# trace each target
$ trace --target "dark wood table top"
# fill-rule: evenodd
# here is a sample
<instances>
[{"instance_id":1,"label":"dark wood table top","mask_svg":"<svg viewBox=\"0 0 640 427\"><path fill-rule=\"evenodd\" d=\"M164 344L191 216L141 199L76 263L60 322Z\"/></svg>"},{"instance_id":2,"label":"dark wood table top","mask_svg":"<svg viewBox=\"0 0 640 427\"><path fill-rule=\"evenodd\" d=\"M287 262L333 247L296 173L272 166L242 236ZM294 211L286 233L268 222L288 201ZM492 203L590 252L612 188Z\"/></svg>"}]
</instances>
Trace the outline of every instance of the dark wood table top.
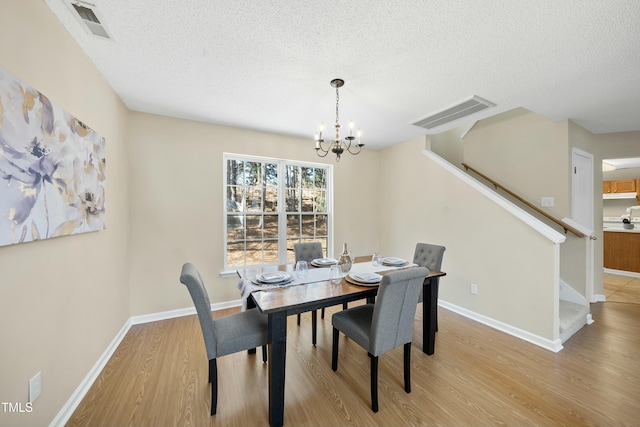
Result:
<instances>
[{"instance_id":1,"label":"dark wood table top","mask_svg":"<svg viewBox=\"0 0 640 427\"><path fill-rule=\"evenodd\" d=\"M349 283L343 278L339 284L335 284L330 281L324 281L290 286L253 292L252 296L257 306L265 313L281 311L287 311L291 314L341 303L345 301L365 298L377 295L377 286L362 286ZM430 270L427 278L443 276L447 274L440 271ZM355 257L355 262L369 262L371 257ZM286 271L291 270L291 265L280 266L280 270ZM379 272L383 275L400 270L398 269Z\"/></svg>"}]
</instances>

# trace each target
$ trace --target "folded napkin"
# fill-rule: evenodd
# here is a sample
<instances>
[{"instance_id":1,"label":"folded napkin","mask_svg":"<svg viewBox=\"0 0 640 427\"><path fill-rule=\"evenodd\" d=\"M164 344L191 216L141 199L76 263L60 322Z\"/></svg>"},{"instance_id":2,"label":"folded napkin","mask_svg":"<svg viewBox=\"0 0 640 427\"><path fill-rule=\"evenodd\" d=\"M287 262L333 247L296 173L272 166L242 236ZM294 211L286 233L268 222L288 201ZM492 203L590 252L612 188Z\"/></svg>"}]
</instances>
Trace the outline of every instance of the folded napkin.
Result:
<instances>
[{"instance_id":1,"label":"folded napkin","mask_svg":"<svg viewBox=\"0 0 640 427\"><path fill-rule=\"evenodd\" d=\"M247 299L253 291L261 289L261 287L253 283L247 279L241 279L237 285L240 290L242 302L242 311L245 311L247 308Z\"/></svg>"}]
</instances>

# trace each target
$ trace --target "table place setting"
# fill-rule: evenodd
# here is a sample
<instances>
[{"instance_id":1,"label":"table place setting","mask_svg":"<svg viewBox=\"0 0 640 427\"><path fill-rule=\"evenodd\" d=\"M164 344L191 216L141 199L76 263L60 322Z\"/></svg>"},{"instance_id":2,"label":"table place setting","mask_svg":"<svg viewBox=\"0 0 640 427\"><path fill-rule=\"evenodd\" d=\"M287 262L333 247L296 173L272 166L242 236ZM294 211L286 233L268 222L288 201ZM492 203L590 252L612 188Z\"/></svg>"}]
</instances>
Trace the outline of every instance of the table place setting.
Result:
<instances>
[{"instance_id":1,"label":"table place setting","mask_svg":"<svg viewBox=\"0 0 640 427\"><path fill-rule=\"evenodd\" d=\"M282 285L287 284L293 281L292 275L286 272L276 271L277 272L260 273L251 279L252 283L259 285Z\"/></svg>"},{"instance_id":2,"label":"table place setting","mask_svg":"<svg viewBox=\"0 0 640 427\"><path fill-rule=\"evenodd\" d=\"M401 258L393 257L385 257L381 259L381 263L383 266L400 267L408 266L409 262L406 260Z\"/></svg>"},{"instance_id":3,"label":"table place setting","mask_svg":"<svg viewBox=\"0 0 640 427\"><path fill-rule=\"evenodd\" d=\"M378 286L381 281L382 277L380 274L374 273L350 273L345 276L346 281L353 284L364 286Z\"/></svg>"},{"instance_id":4,"label":"table place setting","mask_svg":"<svg viewBox=\"0 0 640 427\"><path fill-rule=\"evenodd\" d=\"M303 261L297 261L293 272L280 271L260 272L255 271L241 278L238 284L242 297L243 309L246 309L246 300L252 291L264 291L284 287L326 281L330 281L334 284L338 284L344 279L351 284L370 287L379 285L382 276L378 273L417 266L415 263L411 263L404 259L396 257L381 257L379 253L375 253L370 262L359 262L351 264L348 270L345 270L338 260L331 258L318 258L309 262Z\"/></svg>"},{"instance_id":5,"label":"table place setting","mask_svg":"<svg viewBox=\"0 0 640 427\"><path fill-rule=\"evenodd\" d=\"M315 267L330 267L331 265L335 265L339 262L337 259L329 258L319 258L311 261L310 264Z\"/></svg>"}]
</instances>

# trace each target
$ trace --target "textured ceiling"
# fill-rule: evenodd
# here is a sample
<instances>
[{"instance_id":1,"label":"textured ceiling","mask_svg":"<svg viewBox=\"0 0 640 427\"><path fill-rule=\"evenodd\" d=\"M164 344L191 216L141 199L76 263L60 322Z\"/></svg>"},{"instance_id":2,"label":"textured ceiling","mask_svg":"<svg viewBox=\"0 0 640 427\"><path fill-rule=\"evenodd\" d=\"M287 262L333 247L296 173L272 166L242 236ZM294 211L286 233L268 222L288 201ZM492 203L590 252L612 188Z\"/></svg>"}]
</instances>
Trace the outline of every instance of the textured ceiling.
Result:
<instances>
[{"instance_id":1,"label":"textured ceiling","mask_svg":"<svg viewBox=\"0 0 640 427\"><path fill-rule=\"evenodd\" d=\"M640 0L399 0L395 2L368 0L333 1L255 0L91 0L113 40L104 40L88 33L72 13L66 0L44 0L128 107L133 110L304 137L311 138L322 120L326 128L335 122L335 91L328 82L337 77L347 81L340 91L340 117L344 128L351 117L363 133L363 140L371 149L389 146L428 132L410 124L476 94L498 105L471 118L476 119L520 106L554 120L569 119L593 133L603 133L640 130ZM441 126L430 133L447 130Z\"/></svg>"}]
</instances>

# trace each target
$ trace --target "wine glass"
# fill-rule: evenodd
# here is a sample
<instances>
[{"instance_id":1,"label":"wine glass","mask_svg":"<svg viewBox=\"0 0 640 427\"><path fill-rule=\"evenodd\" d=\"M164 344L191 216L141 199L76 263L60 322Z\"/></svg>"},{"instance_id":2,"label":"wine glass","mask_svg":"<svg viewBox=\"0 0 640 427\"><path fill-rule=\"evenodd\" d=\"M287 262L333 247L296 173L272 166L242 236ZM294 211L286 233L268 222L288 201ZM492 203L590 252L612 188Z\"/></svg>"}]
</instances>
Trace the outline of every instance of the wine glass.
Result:
<instances>
[{"instance_id":1,"label":"wine glass","mask_svg":"<svg viewBox=\"0 0 640 427\"><path fill-rule=\"evenodd\" d=\"M381 265L381 256L379 252L374 252L372 258L372 265L377 267Z\"/></svg>"},{"instance_id":2,"label":"wine glass","mask_svg":"<svg viewBox=\"0 0 640 427\"><path fill-rule=\"evenodd\" d=\"M296 275L301 279L307 277L308 271L308 265L307 261L298 261L296 264Z\"/></svg>"},{"instance_id":3,"label":"wine glass","mask_svg":"<svg viewBox=\"0 0 640 427\"><path fill-rule=\"evenodd\" d=\"M342 270L341 265L336 264L331 266L330 271L330 276L332 283L337 284L339 284L342 280Z\"/></svg>"}]
</instances>

